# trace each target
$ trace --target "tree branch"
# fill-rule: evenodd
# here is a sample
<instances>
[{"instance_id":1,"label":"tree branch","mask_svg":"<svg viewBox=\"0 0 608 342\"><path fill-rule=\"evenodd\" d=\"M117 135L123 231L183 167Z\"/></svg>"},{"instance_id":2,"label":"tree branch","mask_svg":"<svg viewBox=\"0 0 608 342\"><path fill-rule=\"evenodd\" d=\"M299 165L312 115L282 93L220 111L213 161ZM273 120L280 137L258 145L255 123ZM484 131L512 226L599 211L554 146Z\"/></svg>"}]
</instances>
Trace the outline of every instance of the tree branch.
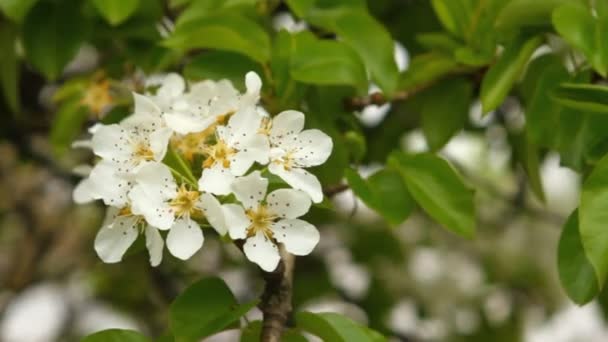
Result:
<instances>
[{"instance_id":1,"label":"tree branch","mask_svg":"<svg viewBox=\"0 0 608 342\"><path fill-rule=\"evenodd\" d=\"M261 336L261 340L265 342L280 342L283 331L291 317L292 309L293 275L295 260L295 256L287 253L282 246L280 248L281 260L275 271L263 274L266 283L259 307L263 313L263 323Z\"/></svg>"}]
</instances>

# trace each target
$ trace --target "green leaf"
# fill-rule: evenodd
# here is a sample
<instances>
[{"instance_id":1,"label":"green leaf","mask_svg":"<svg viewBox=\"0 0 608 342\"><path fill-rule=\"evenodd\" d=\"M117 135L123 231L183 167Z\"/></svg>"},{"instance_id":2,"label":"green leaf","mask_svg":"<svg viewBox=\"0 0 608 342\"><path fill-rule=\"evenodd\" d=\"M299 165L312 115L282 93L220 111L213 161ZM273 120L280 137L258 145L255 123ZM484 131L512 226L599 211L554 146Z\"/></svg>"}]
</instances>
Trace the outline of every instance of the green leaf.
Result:
<instances>
[{"instance_id":1,"label":"green leaf","mask_svg":"<svg viewBox=\"0 0 608 342\"><path fill-rule=\"evenodd\" d=\"M466 32L471 20L471 14L473 11L473 2L468 0L431 0L433 8L437 16L446 30L458 37L464 38Z\"/></svg>"},{"instance_id":2,"label":"green leaf","mask_svg":"<svg viewBox=\"0 0 608 342\"><path fill-rule=\"evenodd\" d=\"M223 51L210 51L205 52L194 58L185 65L183 73L186 78L191 79L206 79L215 80L228 79L241 91L245 90L245 86L244 77L247 72L254 71L260 75L263 75L261 67L258 63L240 54Z\"/></svg>"},{"instance_id":3,"label":"green leaf","mask_svg":"<svg viewBox=\"0 0 608 342\"><path fill-rule=\"evenodd\" d=\"M534 193L540 201L545 202L545 197L542 182L539 170L539 152L537 146L529 140L529 136L524 132L517 134L510 135L510 142L513 149L514 159L518 160L526 173L529 185Z\"/></svg>"},{"instance_id":4,"label":"green leaf","mask_svg":"<svg viewBox=\"0 0 608 342\"><path fill-rule=\"evenodd\" d=\"M345 169L345 176L350 187L354 192L366 205L375 210L392 225L397 225L403 222L410 214L414 207L414 202L409 193L399 172L391 169L383 169L371 175L368 179L363 179L354 169Z\"/></svg>"},{"instance_id":5,"label":"green leaf","mask_svg":"<svg viewBox=\"0 0 608 342\"><path fill-rule=\"evenodd\" d=\"M565 107L577 110L604 114L608 114L608 86L594 84L561 83L553 92L553 99L557 102Z\"/></svg>"},{"instance_id":6,"label":"green leaf","mask_svg":"<svg viewBox=\"0 0 608 342\"><path fill-rule=\"evenodd\" d=\"M556 133L557 141L556 148L560 153L561 163L578 171L582 172L593 148L604 139L608 138L608 116L602 114L582 113L580 111L569 109L565 109L560 112L560 124Z\"/></svg>"},{"instance_id":7,"label":"green leaf","mask_svg":"<svg viewBox=\"0 0 608 342\"><path fill-rule=\"evenodd\" d=\"M27 14L32 7L39 1L37 0L0 0L0 10L9 18L15 22L20 23Z\"/></svg>"},{"instance_id":8,"label":"green leaf","mask_svg":"<svg viewBox=\"0 0 608 342\"><path fill-rule=\"evenodd\" d=\"M171 304L169 317L171 329L177 342L194 342L224 330L230 326L257 304L257 301L239 305L231 291L221 279L213 277L202 279L189 287Z\"/></svg>"},{"instance_id":9,"label":"green leaf","mask_svg":"<svg viewBox=\"0 0 608 342\"><path fill-rule=\"evenodd\" d=\"M277 108L270 108L270 112L279 112L285 109L293 108L299 105L304 93L306 86L294 80L291 76L290 72L292 56L296 53L296 37L292 35L285 30L281 30L275 38L270 65L272 73L272 79L277 101Z\"/></svg>"},{"instance_id":10,"label":"green leaf","mask_svg":"<svg viewBox=\"0 0 608 342\"><path fill-rule=\"evenodd\" d=\"M571 77L560 59L554 55L544 55L532 61L522 85L528 85L527 89L522 89L523 93L529 96L529 100L525 108L526 122L526 130L531 142L538 145L551 146L556 137L555 134L559 121L561 106L555 101L551 97L552 92L558 87L561 82L568 81Z\"/></svg>"},{"instance_id":11,"label":"green leaf","mask_svg":"<svg viewBox=\"0 0 608 342\"><path fill-rule=\"evenodd\" d=\"M64 104L60 107L52 124L50 135L50 140L53 150L56 155L62 155L70 146L70 145L82 130L82 126L86 121L89 114L85 107L81 106L79 99L75 99Z\"/></svg>"},{"instance_id":12,"label":"green leaf","mask_svg":"<svg viewBox=\"0 0 608 342\"><path fill-rule=\"evenodd\" d=\"M196 188L198 186L198 182L196 178L192 173L192 169L184 159L172 148L168 148L163 163L167 165L171 169L174 174L176 173L181 177L183 181L187 182Z\"/></svg>"},{"instance_id":13,"label":"green leaf","mask_svg":"<svg viewBox=\"0 0 608 342\"><path fill-rule=\"evenodd\" d=\"M430 53L414 57L411 62L409 67L405 72L401 74L399 82L399 89L404 91L413 89L419 87L423 87L445 76L458 68L458 64L452 57L438 53Z\"/></svg>"},{"instance_id":14,"label":"green leaf","mask_svg":"<svg viewBox=\"0 0 608 342\"><path fill-rule=\"evenodd\" d=\"M386 341L386 338L378 333L340 314L327 312L327 313L298 312L296 315L296 323L297 327L301 328L319 337L324 341L341 342L377 342Z\"/></svg>"},{"instance_id":15,"label":"green leaf","mask_svg":"<svg viewBox=\"0 0 608 342\"><path fill-rule=\"evenodd\" d=\"M27 16L23 25L23 45L29 61L49 79L53 80L60 76L64 68L76 54L87 35L88 27L86 18L82 15L78 1L74 3L67 1L60 1L56 2L40 2Z\"/></svg>"},{"instance_id":16,"label":"green leaf","mask_svg":"<svg viewBox=\"0 0 608 342\"><path fill-rule=\"evenodd\" d=\"M475 229L475 217L473 195L473 190L463 182L459 175L448 162L432 154L425 153L414 155L407 155L401 152L393 152L389 157L388 164L400 171L410 193L419 205L433 218L446 228L465 237L473 237Z\"/></svg>"},{"instance_id":17,"label":"green leaf","mask_svg":"<svg viewBox=\"0 0 608 342\"><path fill-rule=\"evenodd\" d=\"M451 54L459 48L463 47L463 44L449 35L445 33L441 32L428 32L416 35L416 40L419 44L427 49L436 51L447 54Z\"/></svg>"},{"instance_id":18,"label":"green leaf","mask_svg":"<svg viewBox=\"0 0 608 342\"><path fill-rule=\"evenodd\" d=\"M422 102L420 110L422 118L421 126L431 150L434 151L441 149L455 134L463 128L467 120L472 100L473 88L471 83L466 78L452 78L439 83L427 90L422 95Z\"/></svg>"},{"instance_id":19,"label":"green leaf","mask_svg":"<svg viewBox=\"0 0 608 342\"><path fill-rule=\"evenodd\" d=\"M606 279L608 272L608 229L606 229L606 222L608 222L608 155L600 160L583 184L579 209L579 227L582 243L586 254L595 271L600 288L602 287Z\"/></svg>"},{"instance_id":20,"label":"green leaf","mask_svg":"<svg viewBox=\"0 0 608 342\"><path fill-rule=\"evenodd\" d=\"M111 25L115 26L120 24L129 18L137 9L139 5L140 0L92 0L94 5L100 13Z\"/></svg>"},{"instance_id":21,"label":"green leaf","mask_svg":"<svg viewBox=\"0 0 608 342\"><path fill-rule=\"evenodd\" d=\"M261 321L253 321L245 327L242 331L241 335L240 342L257 342L261 340L260 335L261 335L262 323ZM293 329L289 329L285 331L281 337L281 342L304 342L309 341L297 331Z\"/></svg>"},{"instance_id":22,"label":"green leaf","mask_svg":"<svg viewBox=\"0 0 608 342\"><path fill-rule=\"evenodd\" d=\"M587 303L592 300L599 291L598 284L594 270L587 257L584 250L579 231L579 227L578 210L575 210L569 217L563 228L560 238L558 248L558 261L557 259L560 282L568 295L576 304L582 305Z\"/></svg>"},{"instance_id":23,"label":"green leaf","mask_svg":"<svg viewBox=\"0 0 608 342\"><path fill-rule=\"evenodd\" d=\"M0 54L0 87L2 90L6 102L11 110L16 114L18 113L19 109L19 64L16 53L16 48L15 44L17 36L17 30L7 23L0 23L0 51L3 51Z\"/></svg>"},{"instance_id":24,"label":"green leaf","mask_svg":"<svg viewBox=\"0 0 608 342\"><path fill-rule=\"evenodd\" d=\"M322 85L347 85L355 87L361 93L366 93L368 87L367 76L363 65L360 58L354 50L342 42L316 39L309 34L301 34L296 36L295 47L295 52L292 56L290 71L292 78L303 83Z\"/></svg>"},{"instance_id":25,"label":"green leaf","mask_svg":"<svg viewBox=\"0 0 608 342\"><path fill-rule=\"evenodd\" d=\"M480 95L481 99L483 112L486 113L495 109L500 106L510 91L513 85L520 77L531 55L542 42L542 37L535 37L528 39L524 39L520 37L507 47L496 63L489 69L482 82Z\"/></svg>"},{"instance_id":26,"label":"green leaf","mask_svg":"<svg viewBox=\"0 0 608 342\"><path fill-rule=\"evenodd\" d=\"M174 32L163 44L168 47L183 50L187 50L199 48L209 48L236 52L249 57L261 63L268 61L270 54L270 40L268 35L258 23L242 15L230 13L221 13L203 17L190 21L185 24L178 27Z\"/></svg>"},{"instance_id":27,"label":"green leaf","mask_svg":"<svg viewBox=\"0 0 608 342\"><path fill-rule=\"evenodd\" d=\"M542 28L551 27L551 16L553 11L558 7L564 4L573 2L573 0L536 0L532 1L526 0L510 0L504 7L496 19L495 24L496 29L506 33L528 28Z\"/></svg>"},{"instance_id":28,"label":"green leaf","mask_svg":"<svg viewBox=\"0 0 608 342\"><path fill-rule=\"evenodd\" d=\"M108 329L89 335L81 340L81 342L152 342L152 340L138 332L130 330L116 329Z\"/></svg>"}]
</instances>

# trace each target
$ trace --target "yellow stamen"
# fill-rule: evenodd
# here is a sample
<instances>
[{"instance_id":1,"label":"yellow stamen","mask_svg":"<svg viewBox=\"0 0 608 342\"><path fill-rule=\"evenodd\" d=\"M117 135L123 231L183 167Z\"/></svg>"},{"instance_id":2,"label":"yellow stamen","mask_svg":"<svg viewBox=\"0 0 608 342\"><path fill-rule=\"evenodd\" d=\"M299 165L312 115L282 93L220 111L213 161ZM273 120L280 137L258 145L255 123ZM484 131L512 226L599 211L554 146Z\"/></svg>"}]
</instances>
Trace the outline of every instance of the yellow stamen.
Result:
<instances>
[{"instance_id":1,"label":"yellow stamen","mask_svg":"<svg viewBox=\"0 0 608 342\"><path fill-rule=\"evenodd\" d=\"M99 117L101 113L104 109L112 104L113 100L112 96L110 94L110 82L106 79L99 80L101 81L92 82L88 88L86 89L83 97L80 103L87 107L95 114Z\"/></svg>"},{"instance_id":2,"label":"yellow stamen","mask_svg":"<svg viewBox=\"0 0 608 342\"><path fill-rule=\"evenodd\" d=\"M257 232L261 232L269 239L273 237L273 233L271 229L271 224L278 218L270 212L265 205L260 205L255 211L251 209L246 211L246 216L250 219L251 223L247 230L247 236L250 237L256 235Z\"/></svg>"},{"instance_id":3,"label":"yellow stamen","mask_svg":"<svg viewBox=\"0 0 608 342\"><path fill-rule=\"evenodd\" d=\"M197 202L200 196L200 192L193 190L188 190L185 185L182 184L178 191L176 196L169 204L173 210L176 216L180 217L181 216L188 215L192 217L202 216L202 212L196 207Z\"/></svg>"},{"instance_id":4,"label":"yellow stamen","mask_svg":"<svg viewBox=\"0 0 608 342\"><path fill-rule=\"evenodd\" d=\"M203 166L204 168L208 168L212 166L216 163L221 163L224 168L230 167L230 157L237 152L236 150L230 147L222 140L218 139L214 145L209 145L204 148L204 152L207 156L207 159L204 161Z\"/></svg>"}]
</instances>

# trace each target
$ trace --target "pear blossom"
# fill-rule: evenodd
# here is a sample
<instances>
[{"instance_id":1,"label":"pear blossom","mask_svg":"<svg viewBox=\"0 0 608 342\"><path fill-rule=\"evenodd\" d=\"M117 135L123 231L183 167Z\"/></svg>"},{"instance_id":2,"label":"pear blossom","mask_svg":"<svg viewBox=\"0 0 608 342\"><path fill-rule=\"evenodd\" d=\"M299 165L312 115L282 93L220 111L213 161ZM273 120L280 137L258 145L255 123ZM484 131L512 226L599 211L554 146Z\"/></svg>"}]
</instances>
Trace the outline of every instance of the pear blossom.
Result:
<instances>
[{"instance_id":1,"label":"pear blossom","mask_svg":"<svg viewBox=\"0 0 608 342\"><path fill-rule=\"evenodd\" d=\"M186 260L202 247L204 240L203 233L195 219L206 219L213 228L222 236L226 231L222 210L219 201L210 194L193 189L184 184L178 186L170 171L164 164L156 163L150 163L143 166L137 174L137 183L129 193L132 212L143 216L148 223L162 230L169 230L167 237L167 247L172 254L181 259Z\"/></svg>"},{"instance_id":2,"label":"pear blossom","mask_svg":"<svg viewBox=\"0 0 608 342\"><path fill-rule=\"evenodd\" d=\"M262 117L254 107L247 107L240 110L231 116L226 126L216 126L215 142L206 145L203 149L206 159L203 165L203 171L198 186L216 195L228 195L231 191L231 184L237 176L243 176L255 162L262 164L268 163L269 153L269 143L267 137L258 131L262 121Z\"/></svg>"},{"instance_id":3,"label":"pear blossom","mask_svg":"<svg viewBox=\"0 0 608 342\"><path fill-rule=\"evenodd\" d=\"M316 204L323 200L322 186L316 177L304 168L321 165L327 160L331 153L334 144L328 135L317 129L311 129L303 130L305 118L303 113L293 110L288 110L280 113L271 120L267 119L264 131L268 136L271 148L270 153L270 162L268 170L281 178L288 184L295 189L301 190L307 193Z\"/></svg>"},{"instance_id":4,"label":"pear blossom","mask_svg":"<svg viewBox=\"0 0 608 342\"><path fill-rule=\"evenodd\" d=\"M319 241L319 233L313 225L298 218L308 212L311 205L311 201L308 195L302 191L291 189L278 189L267 195L268 179L261 176L260 171L255 171L248 175L238 178L232 183L233 192L242 205L232 204L226 204L222 207L224 211L226 223L229 228L229 236L234 239L245 239L243 250L248 259L257 264L264 270L270 272L276 268L280 259L277 243L282 243L286 251L295 255L307 255L312 251Z\"/></svg>"},{"instance_id":5,"label":"pear blossom","mask_svg":"<svg viewBox=\"0 0 608 342\"><path fill-rule=\"evenodd\" d=\"M105 218L101 228L96 236L94 244L98 256L106 263L116 263L121 261L124 254L141 233L145 234L146 244L150 257L150 263L153 267L159 265L162 259L162 251L164 246L164 242L157 228L153 227L147 223L142 216L133 214L129 206L125 206L120 208L114 207L109 207Z\"/></svg>"},{"instance_id":6,"label":"pear blossom","mask_svg":"<svg viewBox=\"0 0 608 342\"><path fill-rule=\"evenodd\" d=\"M132 185L132 181L118 176L115 171L115 165L107 161L102 160L92 168L88 176L81 181L75 188L73 194L73 198L75 202L81 204L91 202L95 200L103 200L104 204L119 207L127 205L128 201L127 194Z\"/></svg>"}]
</instances>

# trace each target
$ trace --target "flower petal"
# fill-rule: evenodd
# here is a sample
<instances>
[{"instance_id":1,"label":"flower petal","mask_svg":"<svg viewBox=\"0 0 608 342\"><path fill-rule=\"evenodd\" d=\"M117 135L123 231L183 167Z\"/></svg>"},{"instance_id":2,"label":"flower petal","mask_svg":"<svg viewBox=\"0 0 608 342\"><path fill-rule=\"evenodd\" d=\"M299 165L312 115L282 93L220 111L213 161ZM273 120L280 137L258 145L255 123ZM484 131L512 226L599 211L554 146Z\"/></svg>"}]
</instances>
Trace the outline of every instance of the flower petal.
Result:
<instances>
[{"instance_id":1,"label":"flower petal","mask_svg":"<svg viewBox=\"0 0 608 342\"><path fill-rule=\"evenodd\" d=\"M147 225L145 230L146 246L148 250L150 257L150 262L151 266L155 267L159 265L162 260L164 244L164 242L158 230L150 225Z\"/></svg>"},{"instance_id":2,"label":"flower petal","mask_svg":"<svg viewBox=\"0 0 608 342\"><path fill-rule=\"evenodd\" d=\"M231 185L235 177L230 171L219 164L215 164L210 168L204 169L201 177L198 182L199 190L211 193L217 195L228 195L231 191Z\"/></svg>"},{"instance_id":3,"label":"flower petal","mask_svg":"<svg viewBox=\"0 0 608 342\"><path fill-rule=\"evenodd\" d=\"M202 231L198 225L198 224L190 220L191 219L179 218L171 228L167 236L167 246L172 255L183 260L187 260L203 246L204 238Z\"/></svg>"},{"instance_id":4,"label":"flower petal","mask_svg":"<svg viewBox=\"0 0 608 342\"><path fill-rule=\"evenodd\" d=\"M301 132L304 126L305 118L304 114L298 111L292 110L288 110L280 113L272 119L272 125L270 131L270 138L273 145L282 145L278 142L291 138Z\"/></svg>"},{"instance_id":5,"label":"flower petal","mask_svg":"<svg viewBox=\"0 0 608 342\"><path fill-rule=\"evenodd\" d=\"M138 232L136 227L137 219L133 217L115 217L114 221L111 224L105 225L101 228L96 236L94 244L95 249L100 259L107 263L116 263L121 261L124 254L137 238Z\"/></svg>"},{"instance_id":6,"label":"flower petal","mask_svg":"<svg viewBox=\"0 0 608 342\"><path fill-rule=\"evenodd\" d=\"M108 160L114 160L117 164L128 159L130 155L130 149L127 148L126 144L128 140L128 135L126 129L117 124L113 124L111 125L105 125L98 128L92 137L92 144L93 152L98 156Z\"/></svg>"},{"instance_id":7,"label":"flower petal","mask_svg":"<svg viewBox=\"0 0 608 342\"><path fill-rule=\"evenodd\" d=\"M179 74L175 73L169 73L163 80L161 86L157 91L156 95L161 98L176 98L184 92L185 88L185 82L183 78Z\"/></svg>"},{"instance_id":8,"label":"flower petal","mask_svg":"<svg viewBox=\"0 0 608 342\"><path fill-rule=\"evenodd\" d=\"M301 216L305 214L309 211L311 204L311 200L309 195L299 190L287 189L279 189L270 193L267 197L268 209L279 216L284 218L293 219Z\"/></svg>"},{"instance_id":9,"label":"flower petal","mask_svg":"<svg viewBox=\"0 0 608 342\"><path fill-rule=\"evenodd\" d=\"M245 78L245 82L248 94L259 94L261 90L262 86L262 82L258 74L253 71L249 71L246 75Z\"/></svg>"},{"instance_id":10,"label":"flower petal","mask_svg":"<svg viewBox=\"0 0 608 342\"><path fill-rule=\"evenodd\" d=\"M332 139L328 135L321 131L316 129L309 129L301 132L298 136L298 147L293 156L298 165L305 167L316 166L324 163L331 154L333 147Z\"/></svg>"},{"instance_id":11,"label":"flower petal","mask_svg":"<svg viewBox=\"0 0 608 342\"><path fill-rule=\"evenodd\" d=\"M149 98L147 96L143 95L133 92L134 106L134 115L148 115L154 117L158 117L161 115L161 111L159 107Z\"/></svg>"},{"instance_id":12,"label":"flower petal","mask_svg":"<svg viewBox=\"0 0 608 342\"><path fill-rule=\"evenodd\" d=\"M130 182L116 175L115 166L106 161L100 161L91 171L89 177L90 195L95 197L97 199L102 199L105 204L118 207L124 206L127 202L127 194L130 188Z\"/></svg>"},{"instance_id":13,"label":"flower petal","mask_svg":"<svg viewBox=\"0 0 608 342\"><path fill-rule=\"evenodd\" d=\"M277 241L284 244L286 250L290 253L296 255L305 255L310 254L319 241L320 237L318 230L311 224L305 221L297 219L290 219L277 222L272 225L273 235Z\"/></svg>"},{"instance_id":14,"label":"flower petal","mask_svg":"<svg viewBox=\"0 0 608 342\"><path fill-rule=\"evenodd\" d=\"M247 209L257 208L260 203L264 198L266 194L268 183L268 179L262 177L260 171L255 171L246 176L236 178L232 184L232 190L236 197L243 205Z\"/></svg>"},{"instance_id":15,"label":"flower petal","mask_svg":"<svg viewBox=\"0 0 608 342\"><path fill-rule=\"evenodd\" d=\"M83 204L91 202L97 199L96 191L95 191L90 179L86 178L80 181L76 186L73 191L72 196L74 202L78 204Z\"/></svg>"},{"instance_id":16,"label":"flower petal","mask_svg":"<svg viewBox=\"0 0 608 342\"><path fill-rule=\"evenodd\" d=\"M150 144L150 148L154 154L154 160L158 161L158 162L162 161L165 156L168 147L169 141L173 133L171 129L167 128L161 128L149 134Z\"/></svg>"},{"instance_id":17,"label":"flower petal","mask_svg":"<svg viewBox=\"0 0 608 342\"><path fill-rule=\"evenodd\" d=\"M207 220L212 227L221 235L226 235L227 229L223 211L220 202L212 195L208 193L203 193L199 201L199 207L203 212Z\"/></svg>"},{"instance_id":18,"label":"flower petal","mask_svg":"<svg viewBox=\"0 0 608 342\"><path fill-rule=\"evenodd\" d=\"M242 206L235 204L223 204L222 207L227 227L228 227L230 237L233 239L245 239L247 236L247 229L250 224L250 220L246 215L244 210Z\"/></svg>"},{"instance_id":19,"label":"flower petal","mask_svg":"<svg viewBox=\"0 0 608 342\"><path fill-rule=\"evenodd\" d=\"M210 126L215 120L215 118L205 118L201 116L190 115L186 113L180 112L173 113L167 113L163 116L168 127L174 131L181 134L185 134L202 131Z\"/></svg>"},{"instance_id":20,"label":"flower petal","mask_svg":"<svg viewBox=\"0 0 608 342\"><path fill-rule=\"evenodd\" d=\"M246 173L249 169L254 163L256 158L255 154L249 151L245 152L246 151L239 151L231 157L230 162L230 171L233 175L237 176L241 176Z\"/></svg>"},{"instance_id":21,"label":"flower petal","mask_svg":"<svg viewBox=\"0 0 608 342\"><path fill-rule=\"evenodd\" d=\"M140 185L135 185L129 193L129 197L131 201L131 210L133 214L143 216L149 224L159 229L165 230L170 228L174 223L175 219L175 215L170 207L159 194L150 194Z\"/></svg>"},{"instance_id":22,"label":"flower petal","mask_svg":"<svg viewBox=\"0 0 608 342\"><path fill-rule=\"evenodd\" d=\"M262 117L255 109L255 107L247 107L243 108L240 108L235 114L231 116L228 122L226 141L231 147L238 149L245 148L248 146L247 142L255 136L261 126Z\"/></svg>"},{"instance_id":23,"label":"flower petal","mask_svg":"<svg viewBox=\"0 0 608 342\"><path fill-rule=\"evenodd\" d=\"M280 260L280 257L277 246L269 239L264 236L260 231L253 236L247 239L243 247L244 252L249 260L259 265L265 272L271 272L275 270Z\"/></svg>"},{"instance_id":24,"label":"flower petal","mask_svg":"<svg viewBox=\"0 0 608 342\"><path fill-rule=\"evenodd\" d=\"M172 198L177 194L177 185L169 168L164 164L156 162L151 162L145 164L140 168L135 176L135 180L140 187L151 196L160 196L160 201Z\"/></svg>"},{"instance_id":25,"label":"flower petal","mask_svg":"<svg viewBox=\"0 0 608 342\"><path fill-rule=\"evenodd\" d=\"M282 179L293 188L297 190L301 190L307 193L311 198L314 203L320 203L323 199L323 194L321 185L316 176L303 169L297 168L293 168L286 171L282 165L271 163L269 166L269 171Z\"/></svg>"}]
</instances>

